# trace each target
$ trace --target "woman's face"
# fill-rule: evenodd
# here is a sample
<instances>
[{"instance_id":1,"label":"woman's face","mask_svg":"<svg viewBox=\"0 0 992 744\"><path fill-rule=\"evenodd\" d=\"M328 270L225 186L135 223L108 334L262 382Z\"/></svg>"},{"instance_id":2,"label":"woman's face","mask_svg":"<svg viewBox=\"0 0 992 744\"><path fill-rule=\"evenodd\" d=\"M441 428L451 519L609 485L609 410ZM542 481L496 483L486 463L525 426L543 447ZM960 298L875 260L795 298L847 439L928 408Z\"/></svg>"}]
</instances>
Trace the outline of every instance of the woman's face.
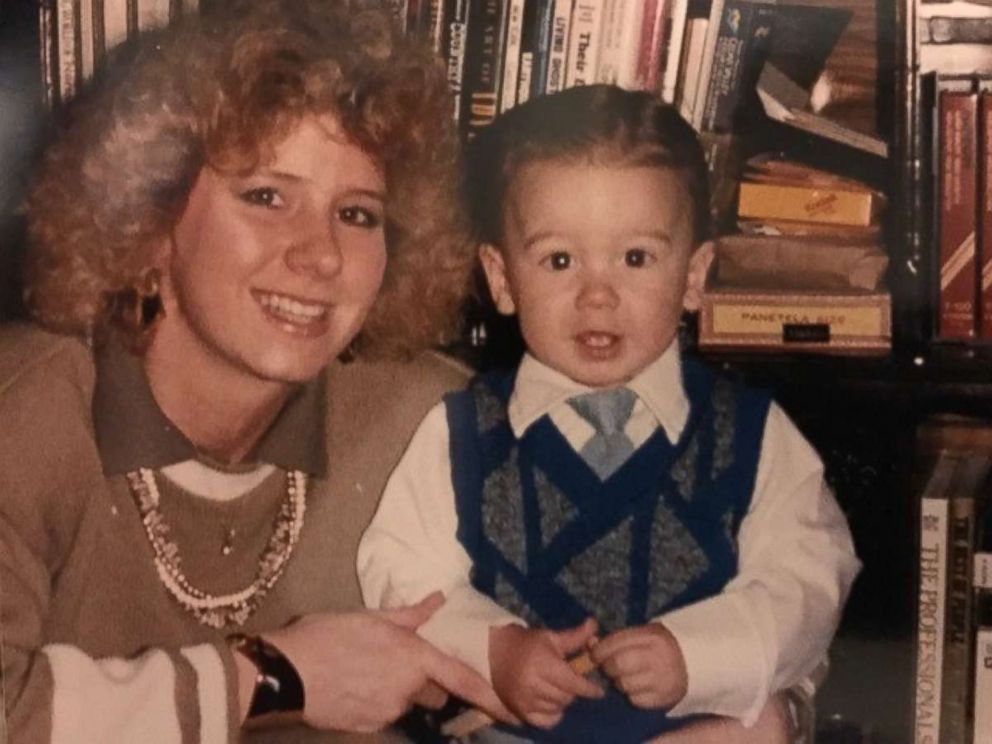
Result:
<instances>
[{"instance_id":1,"label":"woman's face","mask_svg":"<svg viewBox=\"0 0 992 744\"><path fill-rule=\"evenodd\" d=\"M306 117L274 150L274 158L246 175L227 174L205 166L195 183L185 209L173 231L164 261L162 294L165 310L153 344L165 344L170 354L189 360L189 368L199 373L218 373L276 382L298 382L312 378L353 339L359 331L381 285L386 263L384 228L384 178L378 166L364 151L346 141L334 117Z\"/></svg>"}]
</instances>

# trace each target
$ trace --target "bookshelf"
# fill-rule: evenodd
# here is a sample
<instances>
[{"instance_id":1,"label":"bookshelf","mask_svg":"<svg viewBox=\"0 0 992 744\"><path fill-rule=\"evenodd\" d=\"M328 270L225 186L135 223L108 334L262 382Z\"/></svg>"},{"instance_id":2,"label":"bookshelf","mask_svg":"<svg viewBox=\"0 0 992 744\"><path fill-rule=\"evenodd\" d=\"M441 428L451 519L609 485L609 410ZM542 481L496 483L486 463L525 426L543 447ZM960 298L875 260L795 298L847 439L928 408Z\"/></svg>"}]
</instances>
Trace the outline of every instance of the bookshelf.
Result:
<instances>
[{"instance_id":1,"label":"bookshelf","mask_svg":"<svg viewBox=\"0 0 992 744\"><path fill-rule=\"evenodd\" d=\"M790 0L791 4L843 8L852 16L825 64L832 81L832 98L822 113L854 129L884 139L892 149L885 167L869 175L888 194L890 205L883 227L890 261L888 284L893 296L893 344L891 353L878 357L844 357L792 354L708 353L706 358L729 373L770 389L823 455L829 478L849 518L864 568L853 590L833 654L833 668L818 696L819 744L864 740L876 744L911 744L912 716L917 513L914 499L921 486L915 431L925 419L940 412L992 416L992 345L932 343L932 287L929 207L933 196L928 190L916 18L917 0ZM31 159L22 143L44 133L36 0L0 0L0 80L3 170L16 185ZM16 201L16 186L0 194L4 215L0 235L0 320L21 314L14 277L20 227L11 207ZM460 352L483 368L510 358L519 350L510 327L490 318L490 344L482 349L467 344Z\"/></svg>"}]
</instances>

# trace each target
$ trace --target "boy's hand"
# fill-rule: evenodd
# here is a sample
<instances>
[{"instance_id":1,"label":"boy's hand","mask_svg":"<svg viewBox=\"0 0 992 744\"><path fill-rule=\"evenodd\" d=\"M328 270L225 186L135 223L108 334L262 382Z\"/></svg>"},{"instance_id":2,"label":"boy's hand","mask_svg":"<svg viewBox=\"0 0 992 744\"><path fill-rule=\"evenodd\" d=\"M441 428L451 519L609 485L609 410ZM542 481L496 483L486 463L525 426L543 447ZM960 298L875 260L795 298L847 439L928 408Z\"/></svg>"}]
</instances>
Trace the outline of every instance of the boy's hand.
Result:
<instances>
[{"instance_id":1,"label":"boy's hand","mask_svg":"<svg viewBox=\"0 0 992 744\"><path fill-rule=\"evenodd\" d=\"M638 627L621 630L606 636L593 647L591 653L593 660L634 705L643 708L668 708L679 702L686 694L688 682L687 671L682 653L673 635L660 623L648 623Z\"/></svg>"},{"instance_id":2,"label":"boy's hand","mask_svg":"<svg viewBox=\"0 0 992 744\"><path fill-rule=\"evenodd\" d=\"M489 652L493 687L510 710L531 725L541 728L551 728L559 722L565 709L576 697L599 698L604 692L595 684L570 668L565 658L576 652L586 648L595 636L597 625L592 618L578 626L562 631L528 629L514 624L490 629Z\"/></svg>"}]
</instances>

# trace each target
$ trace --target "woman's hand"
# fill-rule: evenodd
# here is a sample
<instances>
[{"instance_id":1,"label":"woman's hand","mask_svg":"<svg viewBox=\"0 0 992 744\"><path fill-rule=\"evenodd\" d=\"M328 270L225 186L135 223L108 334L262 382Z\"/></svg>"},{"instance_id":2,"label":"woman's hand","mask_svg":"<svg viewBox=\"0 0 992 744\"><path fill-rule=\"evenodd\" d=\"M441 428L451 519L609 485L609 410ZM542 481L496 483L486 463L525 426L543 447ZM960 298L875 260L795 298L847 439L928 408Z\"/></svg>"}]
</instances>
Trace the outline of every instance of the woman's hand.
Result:
<instances>
[{"instance_id":1,"label":"woman's hand","mask_svg":"<svg viewBox=\"0 0 992 744\"><path fill-rule=\"evenodd\" d=\"M499 720L513 720L487 682L476 672L461 662L446 655L416 635L415 630L443 604L443 595L435 593L415 605L394 610L308 615L280 630L265 634L265 638L282 652L296 668L303 682L306 699L303 719L312 727L362 732L378 730L398 718L416 701L435 702L440 698L437 687L471 702Z\"/></svg>"},{"instance_id":2,"label":"woman's hand","mask_svg":"<svg viewBox=\"0 0 992 744\"><path fill-rule=\"evenodd\" d=\"M595 635L597 628L595 621L590 619L577 627L557 632L543 629L531 629L516 625L508 625L490 629L489 653L493 686L501 698L512 711L528 723L539 728L551 728L559 722L566 707L578 696L590 698L602 697L603 692L598 686L572 669L566 660L567 656L586 648Z\"/></svg>"},{"instance_id":3,"label":"woman's hand","mask_svg":"<svg viewBox=\"0 0 992 744\"><path fill-rule=\"evenodd\" d=\"M600 668L627 697L633 705L642 708L670 708L681 700L686 694L688 682L687 670L681 650L674 636L661 623L648 623L644 625L618 631L605 637L592 648L591 656Z\"/></svg>"},{"instance_id":4,"label":"woman's hand","mask_svg":"<svg viewBox=\"0 0 992 744\"><path fill-rule=\"evenodd\" d=\"M785 700L781 694L769 699L754 725L750 728L744 727L739 720L731 718L715 718L690 724L678 731L652 739L648 744L790 744L791 728Z\"/></svg>"}]
</instances>

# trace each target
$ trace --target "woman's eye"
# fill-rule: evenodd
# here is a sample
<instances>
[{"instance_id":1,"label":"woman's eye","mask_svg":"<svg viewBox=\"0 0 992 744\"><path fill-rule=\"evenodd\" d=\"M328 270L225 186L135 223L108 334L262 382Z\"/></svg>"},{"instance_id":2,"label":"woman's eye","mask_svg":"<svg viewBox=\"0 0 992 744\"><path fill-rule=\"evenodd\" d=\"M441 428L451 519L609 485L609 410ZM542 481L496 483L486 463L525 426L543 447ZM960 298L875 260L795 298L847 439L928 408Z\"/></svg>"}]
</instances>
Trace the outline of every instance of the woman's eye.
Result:
<instances>
[{"instance_id":1,"label":"woman's eye","mask_svg":"<svg viewBox=\"0 0 992 744\"><path fill-rule=\"evenodd\" d=\"M274 209L283 207L285 203L282 197L276 189L268 187L258 187L242 192L240 196L242 200L250 204Z\"/></svg>"},{"instance_id":2,"label":"woman's eye","mask_svg":"<svg viewBox=\"0 0 992 744\"><path fill-rule=\"evenodd\" d=\"M639 249L630 249L625 252L624 257L624 262L626 266L633 268L641 268L649 265L655 261L654 257L647 250Z\"/></svg>"},{"instance_id":3,"label":"woman's eye","mask_svg":"<svg viewBox=\"0 0 992 744\"><path fill-rule=\"evenodd\" d=\"M547 267L554 271L561 271L570 267L572 263L571 257L567 252L557 251L550 254L543 259L541 263Z\"/></svg>"},{"instance_id":4,"label":"woman's eye","mask_svg":"<svg viewBox=\"0 0 992 744\"><path fill-rule=\"evenodd\" d=\"M372 210L361 207L346 207L339 211L340 218L347 224L359 227L375 228L381 225L382 219L380 215Z\"/></svg>"}]
</instances>

